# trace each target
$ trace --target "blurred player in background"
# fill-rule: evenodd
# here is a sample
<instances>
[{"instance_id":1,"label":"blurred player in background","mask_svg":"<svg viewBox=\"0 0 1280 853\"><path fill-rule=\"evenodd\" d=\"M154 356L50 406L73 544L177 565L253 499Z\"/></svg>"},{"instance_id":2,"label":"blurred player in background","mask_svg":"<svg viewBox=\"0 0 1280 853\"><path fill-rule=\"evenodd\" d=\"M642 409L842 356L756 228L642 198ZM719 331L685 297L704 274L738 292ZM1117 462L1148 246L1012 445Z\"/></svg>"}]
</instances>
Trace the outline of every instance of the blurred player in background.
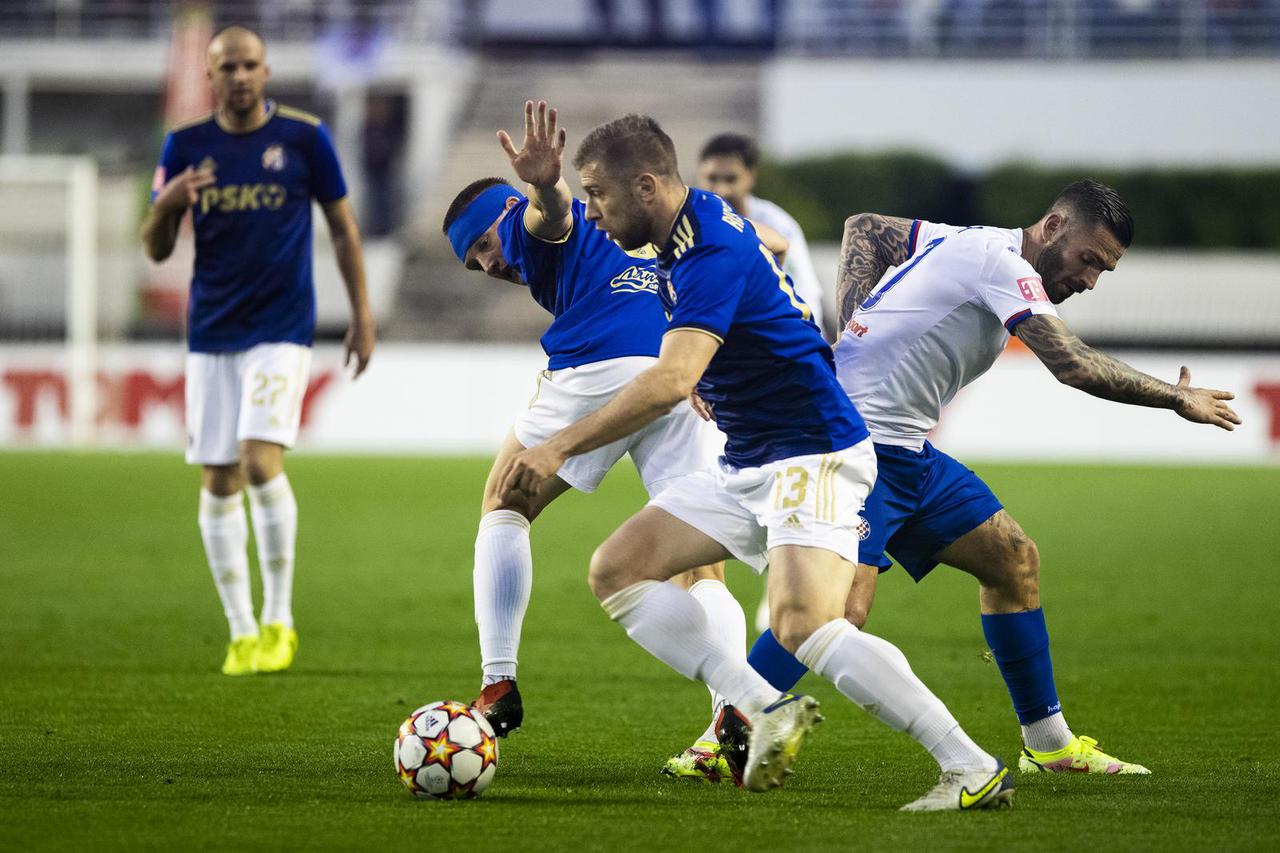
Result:
<instances>
[{"instance_id":1,"label":"blurred player in background","mask_svg":"<svg viewBox=\"0 0 1280 853\"><path fill-rule=\"evenodd\" d=\"M822 284L814 268L805 236L797 221L778 205L753 194L758 172L759 150L754 140L744 135L725 133L711 138L704 146L700 154L697 176L699 186L721 196L742 216L757 224L769 226L786 238L789 247L782 267L791 279L796 292L809 307L812 319L825 336L831 331L826 325L824 308L827 302Z\"/></svg>"},{"instance_id":2,"label":"blurred player in background","mask_svg":"<svg viewBox=\"0 0 1280 853\"><path fill-rule=\"evenodd\" d=\"M308 378L315 323L315 298L312 277L312 199L321 203L351 305L352 321L345 342L347 364L354 358L356 376L365 369L375 344L374 324L367 302L360 238L330 135L317 117L263 99L269 73L263 40L250 30L234 26L217 34L208 48L208 73L216 104L214 113L174 129L166 136L142 236L147 255L157 263L171 255L182 217L193 212L196 250L189 309L186 378L187 462L203 466L198 518L208 562L229 623L231 639L222 669L227 676L284 670L291 665L298 643L291 606L298 507L283 467L284 452L296 439ZM261 627L253 614L247 552L248 532L242 496L246 481L263 585Z\"/></svg>"},{"instance_id":3,"label":"blurred player in background","mask_svg":"<svg viewBox=\"0 0 1280 853\"><path fill-rule=\"evenodd\" d=\"M561 172L565 133L553 108L526 101L524 140L519 150L504 130L498 136L517 176L528 185L528 197L500 178L476 180L458 194L446 214L443 228L458 259L469 269L529 288L530 295L556 318L540 341L549 359L529 407L521 413L495 459L485 488L474 562L474 597L483 671L481 693L474 703L502 736L521 727L523 707L516 680L519 640L532 585L531 523L552 501L571 488L593 493L611 467L629 452L651 497L682 476L712 466L720 444L720 435L684 403L638 432L567 460L535 495L503 495L498 475L516 453L541 443L562 428L605 404L620 388L655 363L666 322L658 297L653 247L643 245L626 252L585 219L585 204L573 198ZM743 609L724 586L722 562L697 568L680 579L701 605L716 634L736 648L747 648ZM711 733L694 746L701 772L717 776L730 774Z\"/></svg>"},{"instance_id":4,"label":"blurred player in background","mask_svg":"<svg viewBox=\"0 0 1280 853\"><path fill-rule=\"evenodd\" d=\"M1060 319L1054 306L1073 295L1094 289L1101 274L1114 268L1134 236L1131 214L1114 189L1086 179L1066 187L1039 221L1024 229L950 226L863 213L846 221L838 288L843 333L834 351L840 381L865 418L875 444L879 476L863 513L858 573L845 611L852 624L863 625L872 604L878 573L891 567L890 553L918 583L940 562L960 569L979 579L982 628L1011 696L1025 742L1018 765L1022 772L1148 774L1147 768L1103 753L1092 738L1074 735L1065 720L1054 681L1048 634L1039 592L1039 553L1034 543L978 476L926 440L945 406L961 388L987 371L1015 333L1059 381L1101 398L1129 404L1171 409L1187 420L1231 430L1240 420L1226 403L1231 393L1191 387L1185 366L1177 384L1166 383L1086 345ZM751 651L751 663L779 689L791 689L806 668L765 632ZM1036 429L1032 412L1026 428Z\"/></svg>"},{"instance_id":5,"label":"blurred player in background","mask_svg":"<svg viewBox=\"0 0 1280 853\"><path fill-rule=\"evenodd\" d=\"M513 455L498 477L502 493L538 494L570 457L602 447L647 427L696 392L714 412L728 439L717 469L678 479L609 537L592 556L589 582L605 610L640 646L685 676L705 681L728 699L750 726L748 736L726 719L721 743L744 786L758 792L782 785L805 735L820 718L813 698L779 693L714 633L697 601L666 580L695 566L736 556L760 572L768 563L773 625L784 645L880 721L908 733L935 756L944 771L936 786L904 810L929 811L980 808L1009 803L1014 792L1009 770L971 741L942 703L919 681L899 649L856 628L842 617L857 559L857 515L875 477L875 455L866 428L836 379L830 350L789 281L752 226L715 194L686 187L680 179L673 142L651 118L631 114L595 129L583 140L575 159L588 200L585 216L625 250L658 245L659 296L671 317L656 363L630 381L607 404L537 446Z\"/></svg>"}]
</instances>

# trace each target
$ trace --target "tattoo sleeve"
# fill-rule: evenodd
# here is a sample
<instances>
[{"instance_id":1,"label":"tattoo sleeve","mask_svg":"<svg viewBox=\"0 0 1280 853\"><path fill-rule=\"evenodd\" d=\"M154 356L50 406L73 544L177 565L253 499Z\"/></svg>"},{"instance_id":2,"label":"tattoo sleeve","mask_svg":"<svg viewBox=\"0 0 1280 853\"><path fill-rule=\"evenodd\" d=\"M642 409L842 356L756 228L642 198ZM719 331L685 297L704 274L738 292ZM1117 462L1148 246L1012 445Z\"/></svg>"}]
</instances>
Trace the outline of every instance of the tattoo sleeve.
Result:
<instances>
[{"instance_id":1,"label":"tattoo sleeve","mask_svg":"<svg viewBox=\"0 0 1280 853\"><path fill-rule=\"evenodd\" d=\"M1034 315L1016 326L1015 333L1059 381L1097 397L1121 403L1162 408L1175 408L1179 398L1177 387L1135 369L1130 366L1087 345L1058 318L1045 315Z\"/></svg>"},{"instance_id":2,"label":"tattoo sleeve","mask_svg":"<svg viewBox=\"0 0 1280 853\"><path fill-rule=\"evenodd\" d=\"M842 329L847 324L854 312L875 286L888 268L902 263L907 260L912 220L861 212L846 219L842 243L836 291Z\"/></svg>"}]
</instances>

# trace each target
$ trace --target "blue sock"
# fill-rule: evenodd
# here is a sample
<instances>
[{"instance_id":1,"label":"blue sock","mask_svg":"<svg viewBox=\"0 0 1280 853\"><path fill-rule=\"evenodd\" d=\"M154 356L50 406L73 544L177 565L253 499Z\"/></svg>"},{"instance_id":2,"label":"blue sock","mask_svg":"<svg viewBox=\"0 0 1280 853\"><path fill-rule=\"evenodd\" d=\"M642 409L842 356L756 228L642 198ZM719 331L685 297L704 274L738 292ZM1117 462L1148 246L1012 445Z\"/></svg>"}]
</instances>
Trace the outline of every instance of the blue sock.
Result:
<instances>
[{"instance_id":1,"label":"blue sock","mask_svg":"<svg viewBox=\"0 0 1280 853\"><path fill-rule=\"evenodd\" d=\"M1049 639L1042 609L1038 608L1031 611L1018 613L981 615L981 620L986 641L993 653L1009 691L1020 724L1027 725L1061 711L1061 705L1056 692L1049 649Z\"/></svg>"},{"instance_id":2,"label":"blue sock","mask_svg":"<svg viewBox=\"0 0 1280 853\"><path fill-rule=\"evenodd\" d=\"M775 688L782 692L789 692L809 669L779 644L770 630L766 630L754 643L748 655L748 663Z\"/></svg>"}]
</instances>

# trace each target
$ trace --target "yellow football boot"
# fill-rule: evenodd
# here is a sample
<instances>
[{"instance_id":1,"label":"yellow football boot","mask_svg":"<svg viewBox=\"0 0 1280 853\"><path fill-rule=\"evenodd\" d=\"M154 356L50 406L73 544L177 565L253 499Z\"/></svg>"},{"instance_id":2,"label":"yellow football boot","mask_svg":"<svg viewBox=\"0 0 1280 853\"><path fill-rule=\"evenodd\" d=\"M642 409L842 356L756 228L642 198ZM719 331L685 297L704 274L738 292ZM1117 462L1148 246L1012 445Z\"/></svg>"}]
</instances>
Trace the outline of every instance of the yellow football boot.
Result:
<instances>
[{"instance_id":1,"label":"yellow football boot","mask_svg":"<svg viewBox=\"0 0 1280 853\"><path fill-rule=\"evenodd\" d=\"M714 783L733 780L733 774L728 762L719 752L720 746L718 742L700 740L679 754L669 758L660 773L672 777Z\"/></svg>"},{"instance_id":2,"label":"yellow football boot","mask_svg":"<svg viewBox=\"0 0 1280 853\"><path fill-rule=\"evenodd\" d=\"M234 639L228 644L226 656L222 665L221 671L224 675L237 676L252 674L258 671L258 660L259 638L253 635L245 635Z\"/></svg>"},{"instance_id":3,"label":"yellow football boot","mask_svg":"<svg viewBox=\"0 0 1280 853\"><path fill-rule=\"evenodd\" d=\"M257 643L256 668L258 672L264 673L284 671L291 666L298 644L298 635L294 629L278 622L262 625Z\"/></svg>"},{"instance_id":4,"label":"yellow football boot","mask_svg":"<svg viewBox=\"0 0 1280 853\"><path fill-rule=\"evenodd\" d=\"M1101 751L1096 739L1085 736L1073 737L1067 746L1060 750L1049 752L1040 752L1024 747L1019 758L1019 772L1024 773L1087 773L1111 775L1149 775L1152 771L1141 765L1125 762Z\"/></svg>"}]
</instances>

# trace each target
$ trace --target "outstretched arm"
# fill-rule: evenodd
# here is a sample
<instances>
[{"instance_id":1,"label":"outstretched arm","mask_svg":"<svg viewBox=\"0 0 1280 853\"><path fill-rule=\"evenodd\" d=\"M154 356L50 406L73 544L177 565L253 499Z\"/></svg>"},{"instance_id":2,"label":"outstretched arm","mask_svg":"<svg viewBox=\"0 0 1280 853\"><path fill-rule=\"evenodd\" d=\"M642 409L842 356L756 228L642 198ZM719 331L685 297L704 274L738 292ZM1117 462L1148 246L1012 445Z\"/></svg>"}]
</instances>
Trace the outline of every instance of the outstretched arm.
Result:
<instances>
[{"instance_id":1,"label":"outstretched arm","mask_svg":"<svg viewBox=\"0 0 1280 853\"><path fill-rule=\"evenodd\" d=\"M1235 398L1231 392L1191 387L1189 369L1183 366L1176 385L1159 380L1089 346L1071 331L1060 318L1038 313L1019 323L1014 329L1018 337L1041 361L1059 381L1097 397L1128 404L1171 409L1188 421L1212 424L1229 431L1242 421L1225 401Z\"/></svg>"},{"instance_id":2,"label":"outstretched arm","mask_svg":"<svg viewBox=\"0 0 1280 853\"><path fill-rule=\"evenodd\" d=\"M572 194L562 175L562 161L567 131L557 127L557 110L548 108L546 101L538 101L536 115L533 101L525 101L525 135L522 148L517 151L510 136L503 130L498 131L498 138L518 177L529 185L530 202L524 217L524 224L529 233L542 240L552 242L564 238L572 223Z\"/></svg>"},{"instance_id":3,"label":"outstretched arm","mask_svg":"<svg viewBox=\"0 0 1280 853\"><path fill-rule=\"evenodd\" d=\"M846 326L854 312L875 286L888 268L902 264L908 257L912 220L869 213L859 213L849 217L845 222L836 287L836 297L840 315L840 328Z\"/></svg>"},{"instance_id":4,"label":"outstretched arm","mask_svg":"<svg viewBox=\"0 0 1280 853\"><path fill-rule=\"evenodd\" d=\"M569 457L590 451L631 434L671 411L681 401L688 398L720 345L719 338L691 329L676 329L664 336L657 363L638 375L604 406L555 434L544 443L515 455L498 477L503 495L518 491L529 495L536 494L541 485L555 474Z\"/></svg>"}]
</instances>

